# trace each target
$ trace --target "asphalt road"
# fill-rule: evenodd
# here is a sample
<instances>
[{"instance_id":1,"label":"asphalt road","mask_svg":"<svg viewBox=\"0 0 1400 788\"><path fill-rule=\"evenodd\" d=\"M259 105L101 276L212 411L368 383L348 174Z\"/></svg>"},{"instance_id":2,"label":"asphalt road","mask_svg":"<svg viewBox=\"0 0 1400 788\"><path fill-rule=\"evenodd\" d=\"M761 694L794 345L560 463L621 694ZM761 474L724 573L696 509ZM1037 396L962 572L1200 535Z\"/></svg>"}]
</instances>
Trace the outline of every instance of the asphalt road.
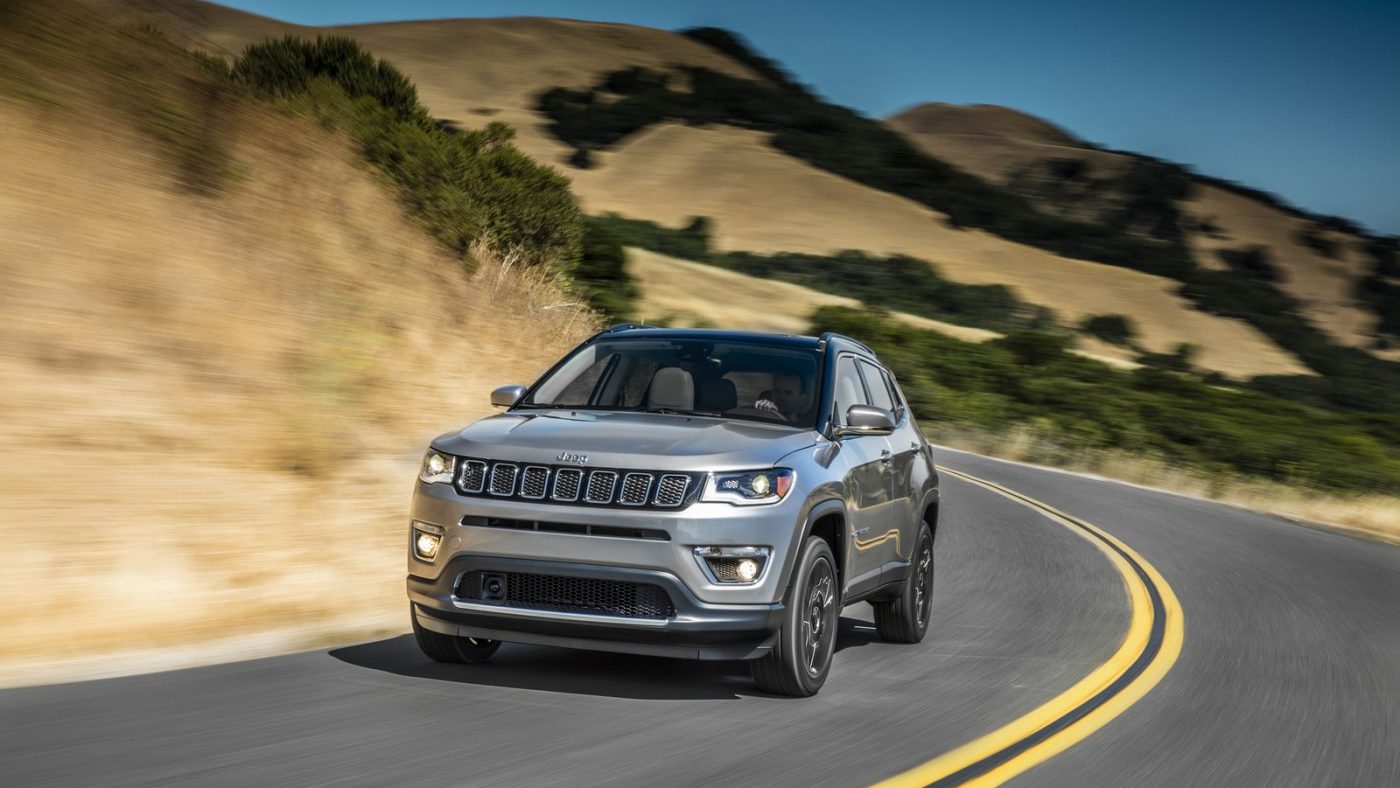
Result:
<instances>
[{"instance_id":1,"label":"asphalt road","mask_svg":"<svg viewBox=\"0 0 1400 788\"><path fill-rule=\"evenodd\" d=\"M1130 616L1122 581L1102 552L1069 529L984 488L946 477L943 521L937 536L935 606L930 635L916 647L875 641L867 605L846 609L834 668L820 696L805 700L770 698L753 692L745 667L506 645L487 666L442 666L425 660L406 636L356 646L184 671L0 692L0 784L447 785L863 784L894 775L1004 725L1070 687L1110 656L1122 641ZM1016 779L1026 785L1400 785L1400 548L1299 526L1232 508L950 452L940 452L940 463L1010 487L1091 522L1134 548L1170 582L1185 612L1186 636L1180 659L1153 691L1089 738Z\"/></svg>"}]
</instances>

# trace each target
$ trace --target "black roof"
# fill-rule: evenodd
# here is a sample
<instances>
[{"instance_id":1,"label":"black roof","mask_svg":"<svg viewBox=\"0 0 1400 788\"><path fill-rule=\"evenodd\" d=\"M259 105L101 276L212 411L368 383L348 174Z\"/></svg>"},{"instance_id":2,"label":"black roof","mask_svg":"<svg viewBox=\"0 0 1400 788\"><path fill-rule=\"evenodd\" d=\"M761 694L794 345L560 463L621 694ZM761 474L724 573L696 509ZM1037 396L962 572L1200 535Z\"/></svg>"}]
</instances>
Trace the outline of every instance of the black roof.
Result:
<instances>
[{"instance_id":1,"label":"black roof","mask_svg":"<svg viewBox=\"0 0 1400 788\"><path fill-rule=\"evenodd\" d=\"M660 339L718 341L759 342L774 345L803 348L820 349L825 343L834 342L850 345L873 356L873 351L866 345L845 335L828 332L819 337L800 335L721 329L656 327L630 323L614 325L599 334L611 337L640 337Z\"/></svg>"}]
</instances>

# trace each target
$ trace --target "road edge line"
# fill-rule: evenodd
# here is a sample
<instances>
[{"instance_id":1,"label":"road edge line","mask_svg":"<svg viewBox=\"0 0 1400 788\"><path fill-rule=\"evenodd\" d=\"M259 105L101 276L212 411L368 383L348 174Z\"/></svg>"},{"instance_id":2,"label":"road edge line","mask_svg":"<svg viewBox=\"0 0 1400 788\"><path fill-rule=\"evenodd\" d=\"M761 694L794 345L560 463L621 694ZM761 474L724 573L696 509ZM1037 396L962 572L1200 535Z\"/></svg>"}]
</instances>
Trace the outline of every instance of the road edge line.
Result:
<instances>
[{"instance_id":1,"label":"road edge line","mask_svg":"<svg viewBox=\"0 0 1400 788\"><path fill-rule=\"evenodd\" d=\"M1093 671L1064 692L1014 720L970 742L876 784L883 787L934 784L998 785L1071 747L1098 730L1146 695L1174 665L1184 641L1184 615L1174 593L1156 568L1120 540L1088 522L1001 485L940 465L940 470L1016 501L1081 536L1102 551L1120 574L1130 606L1130 623L1119 648ZM1153 646L1152 636L1157 627L1158 604L1162 615L1160 636L1149 662L1127 683L1076 718L1011 756L972 773L981 763L1017 747L1055 723L1085 707L1120 681Z\"/></svg>"}]
</instances>

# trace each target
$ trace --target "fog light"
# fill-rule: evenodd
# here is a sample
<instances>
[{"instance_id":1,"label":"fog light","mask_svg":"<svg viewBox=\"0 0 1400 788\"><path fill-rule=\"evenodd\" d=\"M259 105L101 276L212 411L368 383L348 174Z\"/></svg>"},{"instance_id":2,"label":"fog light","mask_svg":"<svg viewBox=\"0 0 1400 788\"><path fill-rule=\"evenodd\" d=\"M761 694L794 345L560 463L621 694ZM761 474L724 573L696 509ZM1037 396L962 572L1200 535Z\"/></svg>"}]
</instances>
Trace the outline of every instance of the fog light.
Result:
<instances>
[{"instance_id":1,"label":"fog light","mask_svg":"<svg viewBox=\"0 0 1400 788\"><path fill-rule=\"evenodd\" d=\"M705 546L694 548L694 555L712 581L721 584L751 584L756 582L762 575L771 552L771 548L759 546Z\"/></svg>"},{"instance_id":2,"label":"fog light","mask_svg":"<svg viewBox=\"0 0 1400 788\"><path fill-rule=\"evenodd\" d=\"M427 523L414 521L412 532L412 550L416 558L428 561L433 561L439 552L444 533L441 527Z\"/></svg>"},{"instance_id":3,"label":"fog light","mask_svg":"<svg viewBox=\"0 0 1400 788\"><path fill-rule=\"evenodd\" d=\"M759 563L753 559L741 559L737 565L736 572L739 578L746 582L751 582L758 574L760 567Z\"/></svg>"},{"instance_id":4,"label":"fog light","mask_svg":"<svg viewBox=\"0 0 1400 788\"><path fill-rule=\"evenodd\" d=\"M441 537L437 535L419 532L415 544L417 552L420 557L431 560L435 557L438 551Z\"/></svg>"}]
</instances>

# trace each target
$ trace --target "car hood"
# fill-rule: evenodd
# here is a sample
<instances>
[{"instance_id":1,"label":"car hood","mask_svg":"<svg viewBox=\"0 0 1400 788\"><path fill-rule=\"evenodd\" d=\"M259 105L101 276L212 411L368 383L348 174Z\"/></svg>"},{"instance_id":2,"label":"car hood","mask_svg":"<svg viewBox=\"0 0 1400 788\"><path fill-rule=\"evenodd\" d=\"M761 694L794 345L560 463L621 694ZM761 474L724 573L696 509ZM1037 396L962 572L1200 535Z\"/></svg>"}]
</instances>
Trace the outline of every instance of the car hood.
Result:
<instances>
[{"instance_id":1,"label":"car hood","mask_svg":"<svg viewBox=\"0 0 1400 788\"><path fill-rule=\"evenodd\" d=\"M768 467L787 454L817 443L817 431L784 425L704 417L610 412L543 411L535 413L510 413L483 419L458 432L443 435L433 441L434 448L460 456L543 464L564 462L560 454L586 455L586 466L681 471L726 470Z\"/></svg>"}]
</instances>

